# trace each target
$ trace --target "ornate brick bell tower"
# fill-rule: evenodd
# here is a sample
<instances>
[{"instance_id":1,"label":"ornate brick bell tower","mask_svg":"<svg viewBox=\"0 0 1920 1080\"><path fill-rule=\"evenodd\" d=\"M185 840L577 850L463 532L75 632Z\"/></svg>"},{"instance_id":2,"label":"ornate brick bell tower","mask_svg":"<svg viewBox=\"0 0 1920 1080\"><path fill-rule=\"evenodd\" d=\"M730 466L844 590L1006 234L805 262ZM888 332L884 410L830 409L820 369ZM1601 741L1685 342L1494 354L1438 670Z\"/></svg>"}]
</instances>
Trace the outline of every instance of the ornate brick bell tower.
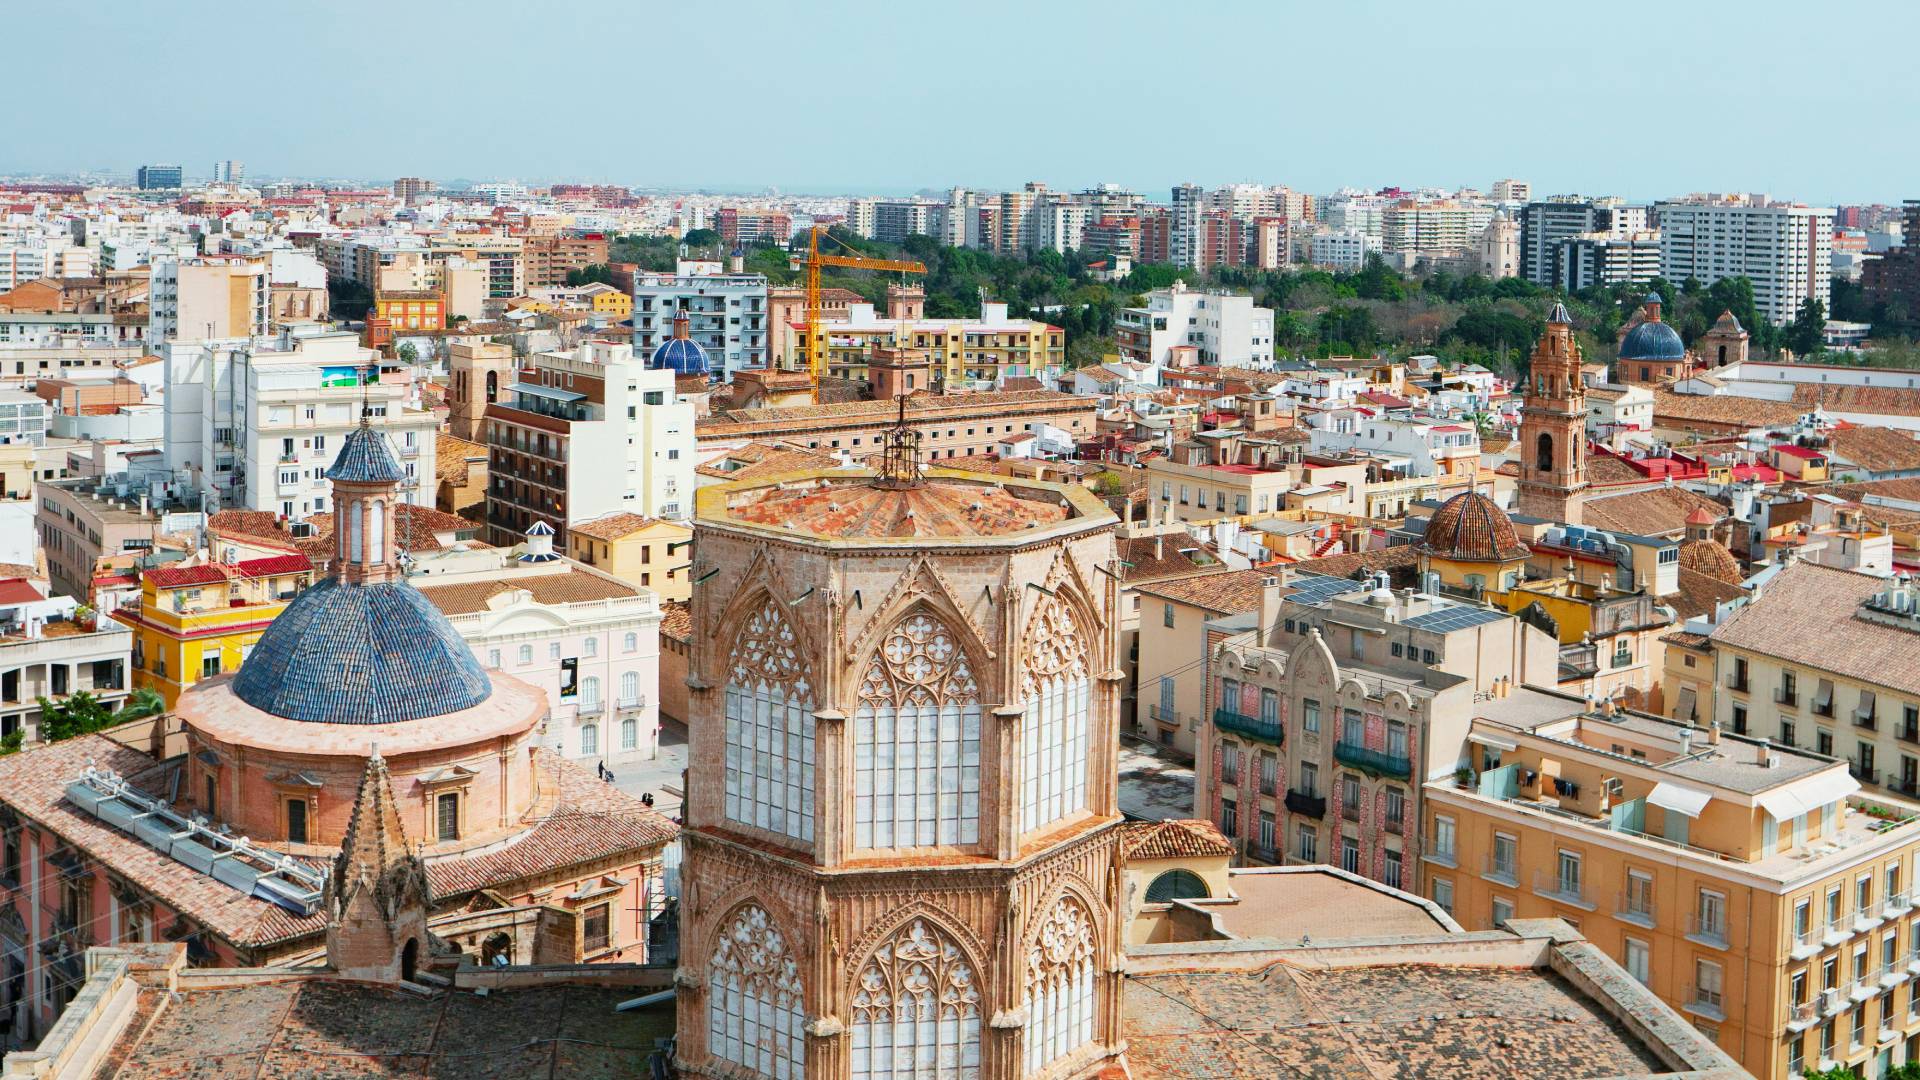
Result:
<instances>
[{"instance_id":1,"label":"ornate brick bell tower","mask_svg":"<svg viewBox=\"0 0 1920 1080\"><path fill-rule=\"evenodd\" d=\"M1577 525L1581 520L1581 498L1588 486L1586 471L1586 420L1585 387L1582 377L1583 353L1574 337L1570 318L1563 304L1556 303L1548 318L1545 333L1532 353L1523 407L1519 441L1521 467L1515 509L1524 515Z\"/></svg>"},{"instance_id":2,"label":"ornate brick bell tower","mask_svg":"<svg viewBox=\"0 0 1920 1080\"><path fill-rule=\"evenodd\" d=\"M1120 675L1115 659L1113 516L1082 489L920 468L902 434L879 472L837 470L707 487L698 494L695 620L676 1068L689 1076L807 1078L1081 1077L1118 1059L1121 1013L1114 755Z\"/></svg>"}]
</instances>

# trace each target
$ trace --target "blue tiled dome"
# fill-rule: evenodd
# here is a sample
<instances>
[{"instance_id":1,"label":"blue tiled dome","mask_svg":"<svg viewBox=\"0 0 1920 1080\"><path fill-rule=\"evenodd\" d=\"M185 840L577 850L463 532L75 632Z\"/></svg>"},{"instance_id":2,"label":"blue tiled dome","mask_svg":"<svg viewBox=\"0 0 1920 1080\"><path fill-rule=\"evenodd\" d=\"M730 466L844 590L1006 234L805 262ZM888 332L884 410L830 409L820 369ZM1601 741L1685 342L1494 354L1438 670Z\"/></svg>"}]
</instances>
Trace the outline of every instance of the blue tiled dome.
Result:
<instances>
[{"instance_id":1,"label":"blue tiled dome","mask_svg":"<svg viewBox=\"0 0 1920 1080\"><path fill-rule=\"evenodd\" d=\"M1626 336L1620 345L1619 358L1623 360L1680 360L1685 358L1685 348L1679 335L1670 325L1662 321L1649 320L1633 328Z\"/></svg>"},{"instance_id":2,"label":"blue tiled dome","mask_svg":"<svg viewBox=\"0 0 1920 1080\"><path fill-rule=\"evenodd\" d=\"M233 693L257 709L296 721L336 724L384 724L442 715L478 705L489 697L493 685L466 641L421 591L403 582L351 584L328 578L305 590L269 625L233 682Z\"/></svg>"},{"instance_id":3,"label":"blue tiled dome","mask_svg":"<svg viewBox=\"0 0 1920 1080\"><path fill-rule=\"evenodd\" d=\"M364 423L348 433L334 462L325 474L329 480L357 482L399 483L407 478L385 434Z\"/></svg>"},{"instance_id":4,"label":"blue tiled dome","mask_svg":"<svg viewBox=\"0 0 1920 1080\"><path fill-rule=\"evenodd\" d=\"M649 367L656 369L670 369L681 375L705 375L709 373L708 359L702 347L690 339L669 338L657 347L648 362Z\"/></svg>"}]
</instances>

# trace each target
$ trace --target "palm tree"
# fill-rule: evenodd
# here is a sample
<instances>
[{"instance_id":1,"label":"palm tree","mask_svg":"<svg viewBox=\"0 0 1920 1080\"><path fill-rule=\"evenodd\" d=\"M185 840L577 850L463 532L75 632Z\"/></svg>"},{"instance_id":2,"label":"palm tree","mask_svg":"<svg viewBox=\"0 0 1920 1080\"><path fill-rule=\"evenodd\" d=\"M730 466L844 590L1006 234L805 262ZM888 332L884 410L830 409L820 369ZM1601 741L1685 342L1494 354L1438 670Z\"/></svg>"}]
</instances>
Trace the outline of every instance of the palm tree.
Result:
<instances>
[{"instance_id":1,"label":"palm tree","mask_svg":"<svg viewBox=\"0 0 1920 1080\"><path fill-rule=\"evenodd\" d=\"M159 715L165 711L165 701L160 693L150 688L139 688L132 691L121 707L112 715L111 724L116 725Z\"/></svg>"}]
</instances>

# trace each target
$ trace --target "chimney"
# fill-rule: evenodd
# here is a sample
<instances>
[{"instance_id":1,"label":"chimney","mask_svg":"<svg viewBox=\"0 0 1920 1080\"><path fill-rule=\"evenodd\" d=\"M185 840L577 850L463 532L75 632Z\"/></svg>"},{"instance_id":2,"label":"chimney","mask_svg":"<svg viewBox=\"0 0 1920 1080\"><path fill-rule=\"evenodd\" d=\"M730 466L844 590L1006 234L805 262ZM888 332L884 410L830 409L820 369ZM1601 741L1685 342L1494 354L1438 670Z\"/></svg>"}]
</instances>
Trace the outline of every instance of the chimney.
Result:
<instances>
[{"instance_id":1,"label":"chimney","mask_svg":"<svg viewBox=\"0 0 1920 1080\"><path fill-rule=\"evenodd\" d=\"M1695 729L1688 727L1681 730L1678 736L1680 747L1680 755L1685 756L1693 752Z\"/></svg>"},{"instance_id":2,"label":"chimney","mask_svg":"<svg viewBox=\"0 0 1920 1080\"><path fill-rule=\"evenodd\" d=\"M1720 744L1722 731L1719 721L1716 719L1711 722L1708 728L1707 741L1709 746L1717 746Z\"/></svg>"},{"instance_id":3,"label":"chimney","mask_svg":"<svg viewBox=\"0 0 1920 1080\"><path fill-rule=\"evenodd\" d=\"M1279 577L1270 575L1262 578L1258 631L1257 640L1264 644L1280 621L1280 616L1282 589Z\"/></svg>"},{"instance_id":4,"label":"chimney","mask_svg":"<svg viewBox=\"0 0 1920 1080\"><path fill-rule=\"evenodd\" d=\"M1773 751L1767 739L1762 737L1755 743L1755 764L1768 769L1777 767L1778 763L1777 755Z\"/></svg>"}]
</instances>

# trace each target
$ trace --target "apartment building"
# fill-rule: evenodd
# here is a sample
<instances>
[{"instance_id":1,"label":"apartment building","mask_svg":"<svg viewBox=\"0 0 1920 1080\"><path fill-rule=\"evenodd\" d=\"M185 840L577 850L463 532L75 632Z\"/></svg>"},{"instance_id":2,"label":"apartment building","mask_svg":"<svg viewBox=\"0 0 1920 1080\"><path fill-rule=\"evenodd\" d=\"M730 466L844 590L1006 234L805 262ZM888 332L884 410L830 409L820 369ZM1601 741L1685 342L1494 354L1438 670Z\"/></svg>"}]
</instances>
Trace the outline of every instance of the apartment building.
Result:
<instances>
[{"instance_id":1,"label":"apartment building","mask_svg":"<svg viewBox=\"0 0 1920 1080\"><path fill-rule=\"evenodd\" d=\"M685 603L691 600L691 528L687 523L656 518L620 511L593 520L574 523L569 529L567 554L578 562L654 592L662 603Z\"/></svg>"},{"instance_id":2,"label":"apartment building","mask_svg":"<svg viewBox=\"0 0 1920 1080\"><path fill-rule=\"evenodd\" d=\"M593 339L571 351L538 353L485 411L485 440L489 449L488 540L499 547L515 544L539 521L553 529L557 544L566 551L570 525L623 510L647 517L686 519L692 506L695 429L694 405L677 395L674 369L650 367L626 344Z\"/></svg>"},{"instance_id":3,"label":"apartment building","mask_svg":"<svg viewBox=\"0 0 1920 1080\"><path fill-rule=\"evenodd\" d=\"M919 434L922 459L933 465L944 459L990 453L1003 437L1053 427L1078 440L1092 437L1095 429L1095 400L1075 395L1042 389L913 396L905 406L905 422ZM823 452L843 451L859 461L879 451L899 418L899 404L888 399L730 410L700 421L696 437L702 452L737 448L749 442L785 442Z\"/></svg>"},{"instance_id":4,"label":"apartment building","mask_svg":"<svg viewBox=\"0 0 1920 1080\"><path fill-rule=\"evenodd\" d=\"M1907 797L1920 797L1920 587L1913 580L1858 573L1801 560L1789 563L1768 581L1750 603L1714 627L1709 636L1714 675L1712 700L1699 702L1700 714L1712 717L1727 730L1845 760L1858 782Z\"/></svg>"},{"instance_id":5,"label":"apartment building","mask_svg":"<svg viewBox=\"0 0 1920 1080\"><path fill-rule=\"evenodd\" d=\"M1597 286L1646 283L1660 274L1661 241L1658 230L1616 234L1596 232L1566 237L1559 241L1554 254L1553 283L1570 292Z\"/></svg>"},{"instance_id":6,"label":"apartment building","mask_svg":"<svg viewBox=\"0 0 1920 1080\"><path fill-rule=\"evenodd\" d=\"M1492 205L1448 201L1400 200L1387 205L1382 216L1382 239L1384 252L1391 254L1420 255L1473 250L1497 211Z\"/></svg>"},{"instance_id":7,"label":"apartment building","mask_svg":"<svg viewBox=\"0 0 1920 1080\"><path fill-rule=\"evenodd\" d=\"M1257 616L1221 624L1227 633L1212 647L1200 737L1196 814L1215 820L1248 858L1260 862L1329 863L1397 888L1413 889L1419 851L1420 785L1454 767L1474 702L1530 679L1553 679L1558 661L1555 641L1536 627L1480 605L1408 590L1394 593L1379 574L1370 582L1303 574L1268 592Z\"/></svg>"},{"instance_id":8,"label":"apartment building","mask_svg":"<svg viewBox=\"0 0 1920 1080\"><path fill-rule=\"evenodd\" d=\"M417 404L405 369L379 370L377 354L350 332L283 333L279 336L172 344L165 349L166 466L176 483L216 495L224 507L273 511L292 521L332 508L325 473L346 434L364 421L388 433L408 475L399 490L409 504L433 506L436 416Z\"/></svg>"},{"instance_id":9,"label":"apartment building","mask_svg":"<svg viewBox=\"0 0 1920 1080\"><path fill-rule=\"evenodd\" d=\"M84 691L111 711L123 705L129 692L128 673L132 635L118 623L79 612L80 601L70 596L48 595L38 584L23 578L0 580L0 737L18 737L24 744L39 742L43 700L62 701Z\"/></svg>"},{"instance_id":10,"label":"apartment building","mask_svg":"<svg viewBox=\"0 0 1920 1080\"><path fill-rule=\"evenodd\" d=\"M1258 614L1264 595L1278 587L1278 579L1260 570L1233 570L1141 583L1132 588L1130 602L1137 654L1133 731L1187 760L1195 760L1206 721L1207 682L1212 650L1231 633L1231 620Z\"/></svg>"},{"instance_id":11,"label":"apartment building","mask_svg":"<svg viewBox=\"0 0 1920 1080\"><path fill-rule=\"evenodd\" d=\"M870 303L848 303L843 320L822 322L827 348L829 372L836 377L868 381L876 349L897 347L926 353L931 369L951 388L997 386L1003 379L1063 370L1065 363L1065 334L1061 328L1036 320L1010 318L1007 303L983 302L976 318L928 318L923 314L924 295L919 289L890 289L888 313L881 317ZM807 338L802 326L794 332L798 348L804 350Z\"/></svg>"},{"instance_id":12,"label":"apartment building","mask_svg":"<svg viewBox=\"0 0 1920 1080\"><path fill-rule=\"evenodd\" d=\"M1542 285L1557 285L1571 289L1560 277L1563 243L1572 239L1591 236L1613 238L1646 232L1650 227L1649 209L1644 206L1630 205L1615 197L1588 198L1575 195L1555 197L1529 203L1520 210L1520 242L1521 276Z\"/></svg>"},{"instance_id":13,"label":"apartment building","mask_svg":"<svg viewBox=\"0 0 1920 1080\"><path fill-rule=\"evenodd\" d=\"M769 209L723 207L716 213L715 226L724 244L730 247L758 243L785 244L793 235L792 218L786 212Z\"/></svg>"},{"instance_id":14,"label":"apartment building","mask_svg":"<svg viewBox=\"0 0 1920 1080\"><path fill-rule=\"evenodd\" d=\"M770 321L768 307L768 282L764 275L719 273L717 265L681 260L673 274L655 273L636 274L632 292L633 350L645 357L674 335L675 316L687 315L689 336L706 353L713 368L730 381L733 371L770 366Z\"/></svg>"},{"instance_id":15,"label":"apartment building","mask_svg":"<svg viewBox=\"0 0 1920 1080\"><path fill-rule=\"evenodd\" d=\"M1920 919L1913 918L1913 876L1920 867L1920 806L1864 796L1842 761L1709 727L1704 729L1528 686L1475 705L1454 777L1429 779L1424 788L1422 889L1469 930L1493 929L1513 919L1564 918L1760 1080L1789 1080L1806 1070L1848 1065L1860 1076L1881 1076L1896 1062L1920 1060Z\"/></svg>"},{"instance_id":16,"label":"apartment building","mask_svg":"<svg viewBox=\"0 0 1920 1080\"><path fill-rule=\"evenodd\" d=\"M1661 234L1661 275L1669 281L1696 279L1706 286L1727 277L1746 277L1752 282L1755 306L1760 313L1778 326L1790 323L1806 300L1817 300L1830 312L1833 209L1775 202L1756 196L1702 196L1691 200L1659 203L1654 207Z\"/></svg>"},{"instance_id":17,"label":"apartment building","mask_svg":"<svg viewBox=\"0 0 1920 1080\"><path fill-rule=\"evenodd\" d=\"M1145 471L1147 497L1157 501L1163 520L1206 521L1235 516L1261 515L1292 508L1310 508L1332 514L1359 516L1364 513L1370 470L1365 460L1308 454L1301 445L1236 429L1197 432L1192 439L1176 443L1167 454L1148 459Z\"/></svg>"},{"instance_id":18,"label":"apartment building","mask_svg":"<svg viewBox=\"0 0 1920 1080\"><path fill-rule=\"evenodd\" d=\"M147 340L155 344L175 340L186 342L262 335L268 332L271 295L269 262L265 257L204 255L190 258L164 257L152 261Z\"/></svg>"},{"instance_id":19,"label":"apartment building","mask_svg":"<svg viewBox=\"0 0 1920 1080\"><path fill-rule=\"evenodd\" d=\"M1398 475L1452 479L1474 477L1479 469L1480 441L1474 426L1426 416L1373 416L1339 410L1312 417L1311 435L1313 451L1324 454L1357 451L1377 459Z\"/></svg>"},{"instance_id":20,"label":"apartment building","mask_svg":"<svg viewBox=\"0 0 1920 1080\"><path fill-rule=\"evenodd\" d=\"M1312 266L1331 270L1351 272L1362 269L1368 256L1383 251L1380 236L1349 228L1315 232L1309 241L1308 259Z\"/></svg>"},{"instance_id":21,"label":"apartment building","mask_svg":"<svg viewBox=\"0 0 1920 1080\"><path fill-rule=\"evenodd\" d=\"M141 571L139 596L111 613L111 618L132 631L133 687L157 691L170 711L182 693L198 681L238 670L273 619L313 580L313 567L307 556L295 552L241 553L242 540L220 547L215 559L191 565L172 563Z\"/></svg>"},{"instance_id":22,"label":"apartment building","mask_svg":"<svg viewBox=\"0 0 1920 1080\"><path fill-rule=\"evenodd\" d=\"M524 281L527 289L558 287L565 286L569 272L583 271L590 265L605 265L609 260L607 238L602 234L526 237L523 248L525 267Z\"/></svg>"},{"instance_id":23,"label":"apartment building","mask_svg":"<svg viewBox=\"0 0 1920 1080\"><path fill-rule=\"evenodd\" d=\"M428 237L426 248L430 261L441 262L456 258L485 267L486 296L493 299L504 299L524 295L526 291L524 238L490 233L453 233Z\"/></svg>"},{"instance_id":24,"label":"apartment building","mask_svg":"<svg viewBox=\"0 0 1920 1080\"><path fill-rule=\"evenodd\" d=\"M1274 311L1254 304L1251 297L1222 291L1190 289L1178 280L1171 287L1150 291L1145 307L1122 309L1116 322L1116 337L1122 358L1163 367L1191 366L1197 364L1242 367L1270 366L1274 357Z\"/></svg>"}]
</instances>

